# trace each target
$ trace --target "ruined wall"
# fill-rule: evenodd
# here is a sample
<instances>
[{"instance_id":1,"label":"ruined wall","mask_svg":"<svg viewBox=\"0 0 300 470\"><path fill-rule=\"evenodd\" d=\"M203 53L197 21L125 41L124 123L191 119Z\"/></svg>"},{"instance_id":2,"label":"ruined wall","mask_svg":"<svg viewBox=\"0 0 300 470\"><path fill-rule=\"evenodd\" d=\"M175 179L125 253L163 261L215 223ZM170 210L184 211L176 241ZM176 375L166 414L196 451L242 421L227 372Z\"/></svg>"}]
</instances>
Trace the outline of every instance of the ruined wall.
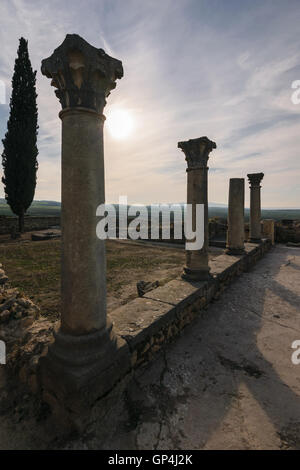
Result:
<instances>
[{"instance_id":1,"label":"ruined wall","mask_svg":"<svg viewBox=\"0 0 300 470\"><path fill-rule=\"evenodd\" d=\"M300 221L295 221L291 220L293 221L286 221L276 222L275 227L275 241L279 243L285 243L289 242L298 243L300 242Z\"/></svg>"},{"instance_id":2,"label":"ruined wall","mask_svg":"<svg viewBox=\"0 0 300 470\"><path fill-rule=\"evenodd\" d=\"M271 241L266 239L261 244L257 245L249 243L245 245L246 254L238 257L225 255L220 255L210 262L212 278L206 282L191 283L178 279L172 281L163 286L145 294L143 298L136 299L109 314L114 323L115 330L128 344L131 354L131 363L133 368L151 360L152 356L166 343L172 340L181 333L183 329L197 317L203 315L210 302L214 299L218 299L224 290L240 275L249 269L272 248Z\"/></svg>"},{"instance_id":3,"label":"ruined wall","mask_svg":"<svg viewBox=\"0 0 300 470\"><path fill-rule=\"evenodd\" d=\"M5 274L0 263L0 340L5 342L6 350L6 364L1 366L6 378L11 380L17 384L18 380L29 387L34 392L38 391L37 365L40 357L47 353L47 347L53 340L53 331L58 326L58 322L54 323L40 316L40 309L31 300L23 295L15 288L11 288L8 278Z\"/></svg>"},{"instance_id":4,"label":"ruined wall","mask_svg":"<svg viewBox=\"0 0 300 470\"><path fill-rule=\"evenodd\" d=\"M227 224L219 221L215 219L210 219L208 225L209 235L209 239L212 239L217 236L222 234L225 240L226 236ZM149 227L149 233L148 237L151 242L170 243L179 244L185 244L184 230L184 226L182 226L182 231L183 235L182 239L174 239L174 227L171 222L170 229L170 239L164 239L162 236L162 228L160 225L159 235L159 239L155 240L156 239L151 239L151 232ZM118 229L116 232L118 237Z\"/></svg>"}]
</instances>

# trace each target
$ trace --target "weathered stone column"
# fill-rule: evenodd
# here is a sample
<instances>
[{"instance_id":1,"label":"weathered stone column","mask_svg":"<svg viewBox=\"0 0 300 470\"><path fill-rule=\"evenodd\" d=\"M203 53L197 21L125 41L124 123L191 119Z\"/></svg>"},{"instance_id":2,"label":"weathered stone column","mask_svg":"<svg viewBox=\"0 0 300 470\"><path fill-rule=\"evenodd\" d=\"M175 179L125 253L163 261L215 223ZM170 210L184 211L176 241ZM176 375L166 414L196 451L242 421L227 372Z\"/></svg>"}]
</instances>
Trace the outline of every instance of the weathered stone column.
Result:
<instances>
[{"instance_id":1,"label":"weathered stone column","mask_svg":"<svg viewBox=\"0 0 300 470\"><path fill-rule=\"evenodd\" d=\"M51 79L62 107L59 115L62 121L62 281L61 327L42 365L43 378L49 401L55 396L57 401L68 400L68 409L80 411L92 401L110 389L121 373L123 367L127 367L127 346L115 338L106 317L106 267L104 242L96 237L96 210L98 205L105 202L104 177L103 126L105 118L102 113L109 93L116 86L115 81L123 76L122 62L109 56L101 49L96 49L76 34L66 36L63 42L48 59L42 60L42 73Z\"/></svg>"},{"instance_id":2,"label":"weathered stone column","mask_svg":"<svg viewBox=\"0 0 300 470\"><path fill-rule=\"evenodd\" d=\"M186 250L186 265L182 277L191 280L206 280L209 278L208 251L209 242L208 229L208 168L207 164L210 152L216 147L215 142L211 141L206 137L201 137L196 139L192 139L178 143L178 147L184 152L187 163L187 204L192 204L193 211L192 226L194 232L196 228L195 224L196 204L204 204L204 243L202 248L198 250Z\"/></svg>"},{"instance_id":3,"label":"weathered stone column","mask_svg":"<svg viewBox=\"0 0 300 470\"><path fill-rule=\"evenodd\" d=\"M249 180L250 186L250 241L255 242L261 242L261 202L260 187L261 189L260 183L264 176L264 173L255 173L253 174L248 174L247 176Z\"/></svg>"},{"instance_id":4,"label":"weathered stone column","mask_svg":"<svg viewBox=\"0 0 300 470\"><path fill-rule=\"evenodd\" d=\"M243 178L231 178L229 184L228 216L228 225L226 247L225 253L231 255L240 255L244 253L244 241L245 237L244 220L244 192L245 194L244 186L245 186Z\"/></svg>"}]
</instances>

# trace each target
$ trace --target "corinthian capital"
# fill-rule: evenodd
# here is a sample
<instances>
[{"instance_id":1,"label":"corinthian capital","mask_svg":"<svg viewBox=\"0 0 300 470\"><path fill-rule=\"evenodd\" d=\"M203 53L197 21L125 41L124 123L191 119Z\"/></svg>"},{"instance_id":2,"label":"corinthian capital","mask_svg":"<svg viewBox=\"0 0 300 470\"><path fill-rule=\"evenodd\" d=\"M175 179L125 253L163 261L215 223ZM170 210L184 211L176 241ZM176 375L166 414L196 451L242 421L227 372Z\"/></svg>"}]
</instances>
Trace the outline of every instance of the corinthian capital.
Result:
<instances>
[{"instance_id":1,"label":"corinthian capital","mask_svg":"<svg viewBox=\"0 0 300 470\"><path fill-rule=\"evenodd\" d=\"M62 44L54 50L53 54L48 58L43 60L41 68L42 74L52 79L51 85L58 89L55 92L63 108L81 107L91 109L101 113L106 103L106 98L116 86L116 79L122 78L123 74L122 62L107 55L103 49L98 49L92 46L77 34L68 34Z\"/></svg>"},{"instance_id":2,"label":"corinthian capital","mask_svg":"<svg viewBox=\"0 0 300 470\"><path fill-rule=\"evenodd\" d=\"M191 139L187 141L178 142L178 147L184 152L187 162L188 170L207 167L208 158L211 151L216 148L216 143L210 140L206 137L199 137L201 138Z\"/></svg>"},{"instance_id":3,"label":"corinthian capital","mask_svg":"<svg viewBox=\"0 0 300 470\"><path fill-rule=\"evenodd\" d=\"M264 176L264 173L254 173L252 174L247 174L248 179L251 187L255 187L260 186L260 183Z\"/></svg>"}]
</instances>

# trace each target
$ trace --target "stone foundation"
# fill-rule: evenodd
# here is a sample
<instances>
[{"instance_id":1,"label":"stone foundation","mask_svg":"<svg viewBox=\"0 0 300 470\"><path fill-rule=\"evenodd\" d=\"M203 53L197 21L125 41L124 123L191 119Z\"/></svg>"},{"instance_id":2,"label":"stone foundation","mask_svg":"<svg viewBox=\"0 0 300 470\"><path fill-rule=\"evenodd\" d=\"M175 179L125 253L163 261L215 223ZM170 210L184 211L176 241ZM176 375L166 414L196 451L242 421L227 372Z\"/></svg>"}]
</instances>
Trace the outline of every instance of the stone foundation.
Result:
<instances>
[{"instance_id":1,"label":"stone foundation","mask_svg":"<svg viewBox=\"0 0 300 470\"><path fill-rule=\"evenodd\" d=\"M272 247L271 241L265 239L261 244L245 243L245 254L241 256L232 256L222 255L218 256L210 262L212 276L210 280L199 282L188 282L180 279L172 281L163 286L153 290L140 298L134 300L112 312L110 316L114 324L115 332L127 341L131 355L131 364L133 368L150 361L153 355L166 343L172 340L181 333L185 326L204 313L210 302L219 298L224 289L238 276L252 267Z\"/></svg>"}]
</instances>

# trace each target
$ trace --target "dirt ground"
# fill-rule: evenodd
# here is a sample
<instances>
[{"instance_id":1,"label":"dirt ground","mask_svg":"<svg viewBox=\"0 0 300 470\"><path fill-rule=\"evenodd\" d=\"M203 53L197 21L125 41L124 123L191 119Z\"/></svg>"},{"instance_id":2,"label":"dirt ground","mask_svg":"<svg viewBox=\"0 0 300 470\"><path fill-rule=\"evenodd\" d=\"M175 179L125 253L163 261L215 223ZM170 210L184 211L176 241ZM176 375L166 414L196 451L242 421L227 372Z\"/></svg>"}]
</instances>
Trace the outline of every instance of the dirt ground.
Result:
<instances>
[{"instance_id":1,"label":"dirt ground","mask_svg":"<svg viewBox=\"0 0 300 470\"><path fill-rule=\"evenodd\" d=\"M31 242L31 231L23 235L21 240L12 240L7 236L0 236L0 259L13 287L19 288L21 292L28 296L40 307L42 315L53 319L59 318L60 306L60 239ZM162 246L153 244L127 241L108 240L107 245L107 304L108 312L137 297L136 283L141 280L146 281L158 281L163 284L179 276L184 264L185 256L183 247ZM220 253L220 249L211 248L211 257Z\"/></svg>"},{"instance_id":2,"label":"dirt ground","mask_svg":"<svg viewBox=\"0 0 300 470\"><path fill-rule=\"evenodd\" d=\"M13 410L5 409L3 397L11 394L10 403L15 395L2 384L0 405L0 449L44 449L48 448L89 449L300 449L300 365L292 364L292 342L300 339L300 249L277 246L259 262L252 271L245 273L225 291L219 300L210 305L205 315L184 330L182 336L163 350L151 364L138 370L132 382L121 400L108 410L104 438L102 419L97 419L97 410L93 425L83 436L65 441L53 436L53 430L49 428L48 412L44 405L35 402L27 395L15 401Z\"/></svg>"}]
</instances>

